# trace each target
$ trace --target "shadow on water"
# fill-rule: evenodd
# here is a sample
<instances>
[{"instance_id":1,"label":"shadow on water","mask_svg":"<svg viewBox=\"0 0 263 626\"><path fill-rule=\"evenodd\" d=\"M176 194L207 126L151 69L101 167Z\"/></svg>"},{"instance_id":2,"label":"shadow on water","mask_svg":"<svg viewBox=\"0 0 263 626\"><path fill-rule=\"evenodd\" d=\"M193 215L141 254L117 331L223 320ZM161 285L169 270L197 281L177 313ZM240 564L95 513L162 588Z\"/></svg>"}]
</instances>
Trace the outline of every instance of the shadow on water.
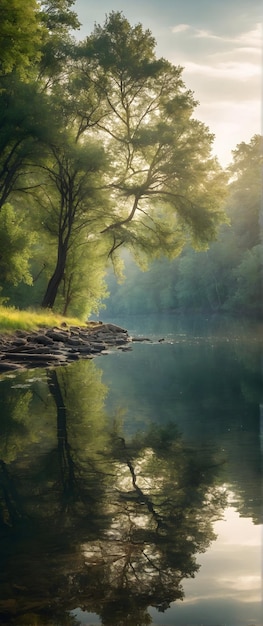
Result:
<instances>
[{"instance_id":1,"label":"shadow on water","mask_svg":"<svg viewBox=\"0 0 263 626\"><path fill-rule=\"evenodd\" d=\"M84 361L53 370L40 370L2 379L0 383L1 396L0 487L1 520L0 615L2 624L17 626L78 625L77 609L100 616L100 623L109 626L147 625L153 622L147 607L153 607L162 612L173 602L184 598L183 580L198 575L198 555L206 551L214 540L213 523L222 517L227 500L227 484L234 491L242 516L253 516L255 524L260 522L261 469L256 406L259 400L258 367L255 354L244 361L242 352L225 356L224 366L219 353L214 361L214 350L189 355L187 347L179 354L172 354L172 346L164 346L165 360L158 353L149 355L149 349L161 350L152 344L146 353L146 346L136 347L133 353L112 355L98 362ZM231 391L222 393L226 386L225 375ZM115 391L112 398L109 383ZM116 385L122 393L116 395ZM219 404L224 414L221 420Z\"/></svg>"}]
</instances>

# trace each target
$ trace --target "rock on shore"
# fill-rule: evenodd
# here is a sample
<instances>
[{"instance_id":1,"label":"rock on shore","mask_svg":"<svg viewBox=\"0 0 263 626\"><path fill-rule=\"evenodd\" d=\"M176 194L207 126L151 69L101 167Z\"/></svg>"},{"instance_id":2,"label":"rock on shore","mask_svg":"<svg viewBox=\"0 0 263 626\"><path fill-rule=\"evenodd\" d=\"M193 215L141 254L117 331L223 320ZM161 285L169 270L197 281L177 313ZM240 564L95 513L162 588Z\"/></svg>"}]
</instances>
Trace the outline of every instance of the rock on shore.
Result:
<instances>
[{"instance_id":1,"label":"rock on shore","mask_svg":"<svg viewBox=\"0 0 263 626\"><path fill-rule=\"evenodd\" d=\"M10 336L6 334L0 336L0 374L6 371L37 367L47 367L66 364L81 358L92 358L99 354L106 354L110 348L131 349L129 345L132 340L128 335L128 331L114 324L94 323L89 324L87 328L79 326L68 326L64 323L63 327L43 328L37 331L31 331L17 330L14 335Z\"/></svg>"}]
</instances>

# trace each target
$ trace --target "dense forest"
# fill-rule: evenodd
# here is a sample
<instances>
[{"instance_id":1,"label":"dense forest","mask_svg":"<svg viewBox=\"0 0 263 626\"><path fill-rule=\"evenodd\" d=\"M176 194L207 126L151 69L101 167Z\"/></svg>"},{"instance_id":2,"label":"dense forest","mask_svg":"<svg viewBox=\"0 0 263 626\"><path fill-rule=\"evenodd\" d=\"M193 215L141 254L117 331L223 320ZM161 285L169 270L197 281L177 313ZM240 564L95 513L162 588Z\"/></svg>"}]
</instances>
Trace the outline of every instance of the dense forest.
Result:
<instances>
[{"instance_id":1,"label":"dense forest","mask_svg":"<svg viewBox=\"0 0 263 626\"><path fill-rule=\"evenodd\" d=\"M112 12L106 17L104 25L95 24L93 32L82 42L76 35L80 26L73 0L26 0L1 0L0 13L0 302L18 308L43 307L85 318L98 310L110 291L108 310L131 312L174 310L241 310L246 313L259 314L261 309L260 201L261 136L254 136L248 144L242 143L233 151L233 164L225 172L212 154L213 136L208 128L195 118L196 99L183 82L182 68L156 56L154 36L140 24L132 27L121 12ZM128 259L126 284L120 286L114 276L120 281L124 259Z\"/></svg>"}]
</instances>

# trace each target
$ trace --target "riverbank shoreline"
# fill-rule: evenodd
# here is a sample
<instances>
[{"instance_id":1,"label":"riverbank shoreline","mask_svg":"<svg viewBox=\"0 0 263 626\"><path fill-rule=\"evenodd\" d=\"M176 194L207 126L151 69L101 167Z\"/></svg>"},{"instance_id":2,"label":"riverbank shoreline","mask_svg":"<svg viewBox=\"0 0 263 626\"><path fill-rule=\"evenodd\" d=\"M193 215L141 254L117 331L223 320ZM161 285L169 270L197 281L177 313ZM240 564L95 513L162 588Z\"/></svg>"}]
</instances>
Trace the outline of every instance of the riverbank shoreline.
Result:
<instances>
[{"instance_id":1,"label":"riverbank shoreline","mask_svg":"<svg viewBox=\"0 0 263 626\"><path fill-rule=\"evenodd\" d=\"M0 374L10 371L16 371L40 367L45 368L68 364L79 359L90 359L102 354L108 354L111 349L131 350L132 339L129 335L127 330L111 323L89 322L88 328L81 326L69 326L65 323L60 327L41 328L33 331L18 330L11 334L0 333Z\"/></svg>"}]
</instances>

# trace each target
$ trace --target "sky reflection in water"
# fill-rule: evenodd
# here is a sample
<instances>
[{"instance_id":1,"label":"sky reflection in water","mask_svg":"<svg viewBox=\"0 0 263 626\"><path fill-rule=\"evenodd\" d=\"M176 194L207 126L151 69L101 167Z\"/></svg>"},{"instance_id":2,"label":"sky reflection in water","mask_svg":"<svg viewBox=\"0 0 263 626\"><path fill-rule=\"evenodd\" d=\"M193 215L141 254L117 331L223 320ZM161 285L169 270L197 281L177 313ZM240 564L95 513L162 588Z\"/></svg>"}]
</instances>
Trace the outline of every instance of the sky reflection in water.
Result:
<instances>
[{"instance_id":1,"label":"sky reflection in water","mask_svg":"<svg viewBox=\"0 0 263 626\"><path fill-rule=\"evenodd\" d=\"M202 624L211 626L217 624L230 626L234 622L236 626L245 626L255 624L262 625L262 578L261 574L262 560L262 526L255 526L250 518L241 518L233 508L226 508L224 521L215 522L215 532L219 536L206 553L199 556L198 561L201 565L200 571L194 580L184 580L185 599L182 604L177 602L167 611L165 619L153 610L150 611L155 624Z\"/></svg>"}]
</instances>

